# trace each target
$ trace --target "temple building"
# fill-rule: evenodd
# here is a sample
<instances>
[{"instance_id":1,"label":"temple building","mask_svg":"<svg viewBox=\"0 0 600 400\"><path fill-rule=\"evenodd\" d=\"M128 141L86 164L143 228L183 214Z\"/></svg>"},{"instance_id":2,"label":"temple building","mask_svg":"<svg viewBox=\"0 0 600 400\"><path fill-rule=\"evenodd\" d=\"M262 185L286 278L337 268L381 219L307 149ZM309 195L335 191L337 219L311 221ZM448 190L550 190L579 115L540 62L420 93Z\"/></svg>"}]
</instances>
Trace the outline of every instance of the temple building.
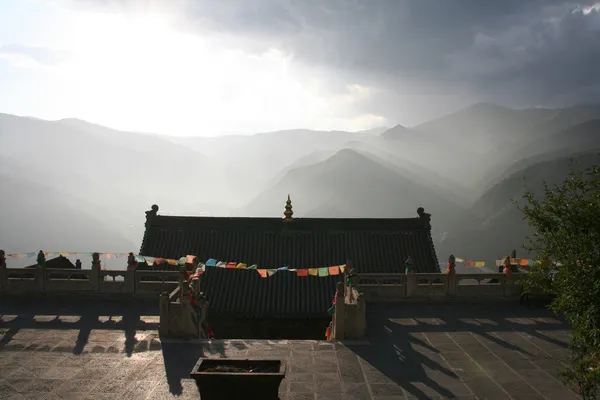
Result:
<instances>
[{"instance_id":1,"label":"temple building","mask_svg":"<svg viewBox=\"0 0 600 400\"><path fill-rule=\"evenodd\" d=\"M306 218L294 218L291 201L288 195L283 218L163 216L158 213L159 207L154 204L146 214L146 228L140 252L143 256L176 259L188 255L195 255L203 262L214 259L228 263L241 263L261 269L276 269L282 267L293 269L319 268L346 265L359 273L404 273L406 260L411 259L414 272L439 273L439 266L431 235L430 214L419 208L415 217L386 219ZM206 267L199 286L210 302L209 320L217 338L256 338L321 339L331 318L326 311L331 307L337 281L342 280L343 275L319 276L300 276L296 272L280 271L266 278L252 269Z\"/></svg>"}]
</instances>

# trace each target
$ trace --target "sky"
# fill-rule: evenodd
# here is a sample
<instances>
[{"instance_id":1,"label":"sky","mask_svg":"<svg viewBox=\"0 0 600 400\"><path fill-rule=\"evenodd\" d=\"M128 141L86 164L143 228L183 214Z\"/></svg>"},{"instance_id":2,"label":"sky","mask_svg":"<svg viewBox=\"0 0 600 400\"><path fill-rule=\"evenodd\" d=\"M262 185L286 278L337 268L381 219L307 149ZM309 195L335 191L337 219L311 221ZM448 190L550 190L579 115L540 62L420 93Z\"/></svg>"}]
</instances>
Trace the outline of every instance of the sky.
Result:
<instances>
[{"instance_id":1,"label":"sky","mask_svg":"<svg viewBox=\"0 0 600 400\"><path fill-rule=\"evenodd\" d=\"M182 136L215 136L227 134L242 134L299 128L352 131L399 124L411 126L478 102L490 102L511 107L559 107L600 102L600 2L593 0L564 1L552 0L452 1L424 0L164 0L0 0L0 112L46 119L77 118L119 129Z\"/></svg>"}]
</instances>

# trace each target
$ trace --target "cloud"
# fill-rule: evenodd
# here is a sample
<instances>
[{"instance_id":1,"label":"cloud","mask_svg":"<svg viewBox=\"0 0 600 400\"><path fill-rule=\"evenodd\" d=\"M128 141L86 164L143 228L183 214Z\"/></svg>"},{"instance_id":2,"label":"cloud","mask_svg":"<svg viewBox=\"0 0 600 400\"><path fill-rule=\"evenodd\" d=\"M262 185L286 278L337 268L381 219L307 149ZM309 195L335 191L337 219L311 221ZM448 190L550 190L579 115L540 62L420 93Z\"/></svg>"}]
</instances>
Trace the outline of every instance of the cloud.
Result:
<instances>
[{"instance_id":1,"label":"cloud","mask_svg":"<svg viewBox=\"0 0 600 400\"><path fill-rule=\"evenodd\" d=\"M211 38L224 46L262 54L274 48L292 57L295 63L302 64L331 84L328 90L341 95L352 85L371 88L373 93L352 104L363 114L379 115L392 121L414 122L431 117L433 112L447 111L477 101L491 101L513 106L551 105L562 106L567 102L600 102L597 89L600 82L595 66L600 65L600 8L597 0L512 0L492 1L470 0L332 0L325 2L318 0L175 0L168 2L157 0L87 0L75 2L80 6L129 13L162 11L175 19L180 29Z\"/></svg>"},{"instance_id":2,"label":"cloud","mask_svg":"<svg viewBox=\"0 0 600 400\"><path fill-rule=\"evenodd\" d=\"M0 45L0 58L4 59L15 65L23 67L50 66L57 65L69 58L69 53L67 52L40 46L29 46L18 44L6 44L4 45Z\"/></svg>"}]
</instances>

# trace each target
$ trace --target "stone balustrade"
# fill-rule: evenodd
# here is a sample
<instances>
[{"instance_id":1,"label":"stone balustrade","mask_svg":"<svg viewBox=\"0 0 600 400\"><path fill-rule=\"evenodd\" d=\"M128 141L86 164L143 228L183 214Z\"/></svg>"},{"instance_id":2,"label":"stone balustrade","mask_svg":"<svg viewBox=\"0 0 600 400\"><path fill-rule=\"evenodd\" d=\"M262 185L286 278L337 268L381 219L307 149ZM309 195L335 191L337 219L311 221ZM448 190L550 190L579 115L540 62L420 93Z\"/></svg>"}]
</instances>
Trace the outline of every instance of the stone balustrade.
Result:
<instances>
[{"instance_id":1,"label":"stone balustrade","mask_svg":"<svg viewBox=\"0 0 600 400\"><path fill-rule=\"evenodd\" d=\"M346 287L344 298L339 295L342 283L338 283L338 294L332 321L332 338L337 340L358 339L364 337L366 328L366 303L381 303L423 301L439 301L474 300L479 301L487 299L494 300L511 300L518 301L522 293L518 282L523 273L513 273L510 278L501 273L454 274L450 275L437 273L388 274L380 273L365 273L354 276L354 287Z\"/></svg>"},{"instance_id":2,"label":"stone balustrade","mask_svg":"<svg viewBox=\"0 0 600 400\"><path fill-rule=\"evenodd\" d=\"M35 268L10 268L0 265L0 295L68 295L72 294L81 295L108 296L120 295L140 297L156 297L163 292L170 292L177 287L181 278L180 271L138 270L134 265L125 270L102 270L94 264L90 270L78 269L61 269L47 268L39 266Z\"/></svg>"},{"instance_id":3,"label":"stone balustrade","mask_svg":"<svg viewBox=\"0 0 600 400\"><path fill-rule=\"evenodd\" d=\"M457 274L449 275L437 273L389 274L365 274L357 274L355 281L356 290L363 295L366 302L397 302L415 300L445 300L456 299L460 300L479 299L511 299L518 300L521 294L521 288L518 282L523 273L513 273L510 278L501 273L489 273Z\"/></svg>"}]
</instances>

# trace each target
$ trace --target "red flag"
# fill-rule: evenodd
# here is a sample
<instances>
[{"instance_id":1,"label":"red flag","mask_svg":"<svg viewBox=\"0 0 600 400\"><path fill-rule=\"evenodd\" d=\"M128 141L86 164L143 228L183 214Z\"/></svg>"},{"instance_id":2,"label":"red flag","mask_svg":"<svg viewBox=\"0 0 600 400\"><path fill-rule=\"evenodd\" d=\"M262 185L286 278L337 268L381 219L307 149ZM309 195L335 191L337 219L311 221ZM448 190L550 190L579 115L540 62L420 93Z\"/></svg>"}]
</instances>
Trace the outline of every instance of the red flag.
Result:
<instances>
[{"instance_id":1,"label":"red flag","mask_svg":"<svg viewBox=\"0 0 600 400\"><path fill-rule=\"evenodd\" d=\"M468 261L468 259L465 263L465 265L469 267L473 267L475 266L475 262L473 261Z\"/></svg>"},{"instance_id":2,"label":"red flag","mask_svg":"<svg viewBox=\"0 0 600 400\"><path fill-rule=\"evenodd\" d=\"M297 272L297 276L308 276L308 270L306 269L298 269Z\"/></svg>"},{"instance_id":3,"label":"red flag","mask_svg":"<svg viewBox=\"0 0 600 400\"><path fill-rule=\"evenodd\" d=\"M233 262L229 262L228 264L227 262L226 268L236 268L237 263Z\"/></svg>"}]
</instances>

